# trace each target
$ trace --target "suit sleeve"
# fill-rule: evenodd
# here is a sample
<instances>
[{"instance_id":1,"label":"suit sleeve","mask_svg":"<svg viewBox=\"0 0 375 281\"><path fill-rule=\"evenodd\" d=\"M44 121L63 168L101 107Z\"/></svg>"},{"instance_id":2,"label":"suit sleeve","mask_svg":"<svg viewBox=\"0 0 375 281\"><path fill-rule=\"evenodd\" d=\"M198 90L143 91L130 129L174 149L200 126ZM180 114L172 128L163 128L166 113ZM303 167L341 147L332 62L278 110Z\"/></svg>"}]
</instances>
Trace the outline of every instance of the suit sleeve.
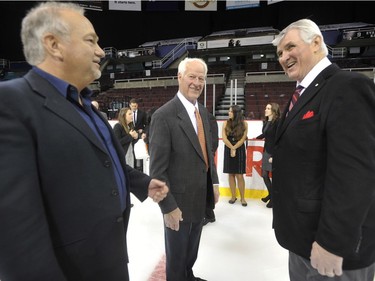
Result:
<instances>
[{"instance_id":1,"label":"suit sleeve","mask_svg":"<svg viewBox=\"0 0 375 281\"><path fill-rule=\"evenodd\" d=\"M128 135L119 123L116 123L113 129L115 135L123 147L125 145L130 145L134 139L133 138L129 133Z\"/></svg>"},{"instance_id":2,"label":"suit sleeve","mask_svg":"<svg viewBox=\"0 0 375 281\"><path fill-rule=\"evenodd\" d=\"M341 256L351 256L356 253L361 246L362 231L366 224L365 222L375 198L374 186L375 178L375 92L372 80L356 75L342 77L340 82L335 83L328 91L337 93L328 111L326 122L327 163L321 163L327 165L321 214L316 239L319 244L329 251Z\"/></svg>"},{"instance_id":3,"label":"suit sleeve","mask_svg":"<svg viewBox=\"0 0 375 281\"><path fill-rule=\"evenodd\" d=\"M158 112L155 112L152 117L150 126L149 130L150 134L149 152L150 156L150 177L158 179L164 181L170 189L165 199L158 203L163 214L169 213L170 212L178 207L175 199L171 191L173 188L170 183L167 171L168 171L169 161L170 155L172 154L171 147L171 135L172 133L163 115Z\"/></svg>"}]
</instances>

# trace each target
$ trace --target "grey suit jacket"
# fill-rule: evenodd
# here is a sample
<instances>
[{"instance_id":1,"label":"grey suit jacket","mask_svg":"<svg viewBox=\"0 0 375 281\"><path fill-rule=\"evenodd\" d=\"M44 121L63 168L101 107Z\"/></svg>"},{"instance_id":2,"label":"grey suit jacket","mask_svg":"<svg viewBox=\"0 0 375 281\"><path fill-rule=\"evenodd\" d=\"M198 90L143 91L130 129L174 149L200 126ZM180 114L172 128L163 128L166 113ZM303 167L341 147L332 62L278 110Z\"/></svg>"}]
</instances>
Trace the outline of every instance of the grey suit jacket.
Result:
<instances>
[{"instance_id":1,"label":"grey suit jacket","mask_svg":"<svg viewBox=\"0 0 375 281\"><path fill-rule=\"evenodd\" d=\"M159 203L163 214L168 213L178 207L182 212L182 216L185 222L198 222L202 220L205 214L206 206L214 207L213 180L217 182L217 175L212 153L208 153L209 161L209 170L207 173L203 155L197 135L186 110L177 95L173 99L155 111L152 117L149 135L150 140L149 144L150 162L150 175L166 182L170 189L170 191L165 199ZM208 152L212 151L212 144L210 124L207 109L199 104L199 109L203 122L207 147Z\"/></svg>"},{"instance_id":2,"label":"grey suit jacket","mask_svg":"<svg viewBox=\"0 0 375 281\"><path fill-rule=\"evenodd\" d=\"M105 121L122 164L127 181L127 209L122 213L116 182L110 157L93 132L72 105L48 82L31 70L25 77L0 83L0 185L0 222L3 230L0 234L0 280L32 280L111 281L126 280L125 266L128 260L126 245L126 233L130 208L129 192L134 193L141 201L146 199L151 178L125 165L124 154L121 146L115 137L109 124Z\"/></svg>"}]
</instances>

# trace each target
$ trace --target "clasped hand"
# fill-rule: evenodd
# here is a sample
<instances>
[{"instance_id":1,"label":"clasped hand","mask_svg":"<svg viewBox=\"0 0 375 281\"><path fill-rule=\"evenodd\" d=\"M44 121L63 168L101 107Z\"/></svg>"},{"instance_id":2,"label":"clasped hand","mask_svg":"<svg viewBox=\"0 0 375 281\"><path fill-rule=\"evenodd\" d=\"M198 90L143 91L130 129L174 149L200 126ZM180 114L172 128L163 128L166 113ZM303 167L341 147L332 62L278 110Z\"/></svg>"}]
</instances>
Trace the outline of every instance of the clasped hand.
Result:
<instances>
[{"instance_id":1,"label":"clasped hand","mask_svg":"<svg viewBox=\"0 0 375 281\"><path fill-rule=\"evenodd\" d=\"M164 199L166 197L169 190L168 185L167 187L166 183L156 179L152 179L149 184L148 189L148 196L153 199L154 202L158 203Z\"/></svg>"},{"instance_id":2,"label":"clasped hand","mask_svg":"<svg viewBox=\"0 0 375 281\"><path fill-rule=\"evenodd\" d=\"M322 247L316 242L312 243L312 247L310 259L312 267L316 269L321 275L329 277L340 276L342 275L342 270L343 258L339 256L333 254L329 252Z\"/></svg>"}]
</instances>

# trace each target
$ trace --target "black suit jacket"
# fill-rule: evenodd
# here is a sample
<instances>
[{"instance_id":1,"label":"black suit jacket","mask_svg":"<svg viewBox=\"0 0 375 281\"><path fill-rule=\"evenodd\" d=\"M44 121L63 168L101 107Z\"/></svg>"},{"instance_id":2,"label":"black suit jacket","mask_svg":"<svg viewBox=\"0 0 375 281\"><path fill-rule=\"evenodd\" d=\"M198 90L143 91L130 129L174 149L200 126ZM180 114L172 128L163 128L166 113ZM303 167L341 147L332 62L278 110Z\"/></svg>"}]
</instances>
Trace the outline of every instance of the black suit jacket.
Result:
<instances>
[{"instance_id":1,"label":"black suit jacket","mask_svg":"<svg viewBox=\"0 0 375 281\"><path fill-rule=\"evenodd\" d=\"M138 132L139 129L143 129L141 130L145 131L147 124L147 116L146 112L143 111L138 109L137 112L137 119L135 124L134 125L134 130L136 130ZM139 137L141 137L140 134Z\"/></svg>"},{"instance_id":2,"label":"black suit jacket","mask_svg":"<svg viewBox=\"0 0 375 281\"><path fill-rule=\"evenodd\" d=\"M114 134L117 138L122 146L125 154L126 154L129 148L130 144L134 142L134 138L128 133L126 132L124 128L120 123L116 123L113 128Z\"/></svg>"},{"instance_id":3,"label":"black suit jacket","mask_svg":"<svg viewBox=\"0 0 375 281\"><path fill-rule=\"evenodd\" d=\"M115 137L109 124L105 121L122 164L127 181L127 209L122 212L116 183L110 157L93 132L70 102L63 97L52 85L31 70L25 77L0 83L0 176L1 180L0 197L0 221L2 230L0 234L0 279L12 281L44 280L63 281L111 281L126 280L125 266L128 261L126 246L126 233L130 208L130 190L141 200L146 200L151 178L125 165L123 149Z\"/></svg>"},{"instance_id":4,"label":"black suit jacket","mask_svg":"<svg viewBox=\"0 0 375 281\"><path fill-rule=\"evenodd\" d=\"M313 241L317 241L325 249L344 258L343 269L354 269L365 267L375 262L375 91L374 82L363 75L340 70L336 65L331 65L322 71L304 92L288 115L284 112L277 131L273 161L273 224L278 242L287 249L308 259L310 255Z\"/></svg>"},{"instance_id":5,"label":"black suit jacket","mask_svg":"<svg viewBox=\"0 0 375 281\"><path fill-rule=\"evenodd\" d=\"M213 180L218 182L216 170L213 159L212 150L212 134L207 109L203 106L199 104L199 110L203 123L204 128L209 161L209 171L206 173L206 167L203 155L198 138L188 114L182 103L176 95L175 97L157 110L152 116L150 128L150 140L149 144L150 162L150 175L154 178L156 178L166 182L170 190L165 199L159 203L163 214L169 213L178 207L182 211L182 215L184 222L201 222L205 215L206 206L214 209Z\"/></svg>"},{"instance_id":6,"label":"black suit jacket","mask_svg":"<svg viewBox=\"0 0 375 281\"><path fill-rule=\"evenodd\" d=\"M262 134L256 137L256 139L265 139L264 145L264 149L263 150L267 152L272 156L274 149L275 138L279 120L275 120L275 121L268 124L268 127L265 126L267 126L267 122L266 120L263 124L262 130Z\"/></svg>"}]
</instances>

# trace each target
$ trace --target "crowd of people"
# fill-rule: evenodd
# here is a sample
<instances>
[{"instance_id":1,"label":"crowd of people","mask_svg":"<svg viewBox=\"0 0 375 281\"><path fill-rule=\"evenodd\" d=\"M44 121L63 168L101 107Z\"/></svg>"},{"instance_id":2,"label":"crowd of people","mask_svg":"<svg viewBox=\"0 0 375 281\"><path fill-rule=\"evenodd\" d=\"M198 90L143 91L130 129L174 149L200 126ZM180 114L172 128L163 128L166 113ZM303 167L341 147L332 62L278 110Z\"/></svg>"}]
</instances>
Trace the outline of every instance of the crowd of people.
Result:
<instances>
[{"instance_id":1,"label":"crowd of people","mask_svg":"<svg viewBox=\"0 0 375 281\"><path fill-rule=\"evenodd\" d=\"M42 2L29 11L22 22L21 35L25 57L32 68L24 77L0 83L0 179L0 221L3 230L0 234L0 279L4 281L52 280L59 281L129 281L126 235L131 210L130 191L142 202L149 196L159 205L163 218L167 281L204 281L193 270L199 251L200 240L204 225L215 220L211 215L220 196L218 176L214 159L217 143L217 130L207 109L197 101L206 83L208 66L201 58L185 58L178 65L178 90L174 98L156 110L149 119L138 109L136 100L132 100L129 107L120 110L119 123L112 127L94 102L88 85L101 75L99 62L105 54L98 44L98 37L92 24L85 16L83 8L74 3L58 2ZM341 70L327 58L327 47L318 26L311 20L303 19L292 23L279 33L273 41L280 64L289 78L296 81L299 90L290 99L290 104L282 114L277 103L266 104L263 131L257 138L265 140L262 174L269 196L262 198L273 211L273 226L278 243L289 251L289 275L291 281L348 280L373 281L375 266L375 112L375 87L373 81L363 75ZM240 107L232 105L222 129L222 138L225 145L223 172L228 174L231 194L230 205L236 202L238 188L241 206L246 207L244 177L248 126ZM150 160L150 175L144 174L134 156L133 143L140 139L146 140Z\"/></svg>"}]
</instances>

